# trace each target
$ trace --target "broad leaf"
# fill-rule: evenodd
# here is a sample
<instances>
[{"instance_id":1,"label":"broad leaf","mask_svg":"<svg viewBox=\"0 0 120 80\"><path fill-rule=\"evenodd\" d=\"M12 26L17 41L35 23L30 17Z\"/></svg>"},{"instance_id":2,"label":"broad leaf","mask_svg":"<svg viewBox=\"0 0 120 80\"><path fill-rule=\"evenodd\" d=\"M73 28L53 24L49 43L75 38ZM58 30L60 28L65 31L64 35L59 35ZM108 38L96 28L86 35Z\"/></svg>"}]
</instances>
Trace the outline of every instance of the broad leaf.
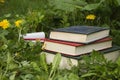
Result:
<instances>
[{"instance_id":1,"label":"broad leaf","mask_svg":"<svg viewBox=\"0 0 120 80\"><path fill-rule=\"evenodd\" d=\"M40 71L40 69L37 63L36 62L32 62L30 63L34 70L39 71Z\"/></svg>"},{"instance_id":2,"label":"broad leaf","mask_svg":"<svg viewBox=\"0 0 120 80\"><path fill-rule=\"evenodd\" d=\"M72 73L71 73L68 78L70 79L68 80L79 80L79 76Z\"/></svg>"},{"instance_id":3,"label":"broad leaf","mask_svg":"<svg viewBox=\"0 0 120 80\"><path fill-rule=\"evenodd\" d=\"M118 5L120 6L120 0L117 0Z\"/></svg>"},{"instance_id":4,"label":"broad leaf","mask_svg":"<svg viewBox=\"0 0 120 80\"><path fill-rule=\"evenodd\" d=\"M61 59L61 55L60 54L56 54L56 56L54 58L52 66L52 70L56 70L59 66Z\"/></svg>"},{"instance_id":5,"label":"broad leaf","mask_svg":"<svg viewBox=\"0 0 120 80\"><path fill-rule=\"evenodd\" d=\"M15 70L13 73L9 78L9 80L15 80L15 77L17 72Z\"/></svg>"},{"instance_id":6,"label":"broad leaf","mask_svg":"<svg viewBox=\"0 0 120 80\"><path fill-rule=\"evenodd\" d=\"M43 69L47 72L48 72L48 68L46 60L46 54L42 53L40 55L40 64Z\"/></svg>"},{"instance_id":7,"label":"broad leaf","mask_svg":"<svg viewBox=\"0 0 120 80\"><path fill-rule=\"evenodd\" d=\"M100 4L98 3L94 3L96 4L89 4L84 7L83 10L89 10L87 11L93 10L98 8Z\"/></svg>"},{"instance_id":8,"label":"broad leaf","mask_svg":"<svg viewBox=\"0 0 120 80\"><path fill-rule=\"evenodd\" d=\"M79 7L87 4L85 1L81 0L50 0L51 5L54 6L55 9L58 9L71 12L75 10L77 8L81 8Z\"/></svg>"},{"instance_id":9,"label":"broad leaf","mask_svg":"<svg viewBox=\"0 0 120 80\"><path fill-rule=\"evenodd\" d=\"M53 78L55 73L54 73L57 69L59 66L61 59L61 54L56 54L53 60L52 67L49 77L49 80L53 80L51 79Z\"/></svg>"},{"instance_id":10,"label":"broad leaf","mask_svg":"<svg viewBox=\"0 0 120 80\"><path fill-rule=\"evenodd\" d=\"M120 67L120 57L119 57L116 62Z\"/></svg>"},{"instance_id":11,"label":"broad leaf","mask_svg":"<svg viewBox=\"0 0 120 80\"><path fill-rule=\"evenodd\" d=\"M87 73L81 76L82 77L88 77L93 76L98 74L95 73Z\"/></svg>"}]
</instances>

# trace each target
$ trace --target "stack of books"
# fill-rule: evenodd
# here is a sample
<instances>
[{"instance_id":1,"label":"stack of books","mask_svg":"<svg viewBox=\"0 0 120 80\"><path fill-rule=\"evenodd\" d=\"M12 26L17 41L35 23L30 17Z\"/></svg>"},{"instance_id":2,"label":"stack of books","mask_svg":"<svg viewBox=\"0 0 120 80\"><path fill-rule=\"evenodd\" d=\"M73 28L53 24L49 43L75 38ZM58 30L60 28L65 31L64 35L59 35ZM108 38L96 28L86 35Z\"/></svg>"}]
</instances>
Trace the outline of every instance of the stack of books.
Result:
<instances>
[{"instance_id":1,"label":"stack of books","mask_svg":"<svg viewBox=\"0 0 120 80\"><path fill-rule=\"evenodd\" d=\"M109 28L100 27L90 26L72 26L70 27L56 29L50 32L49 38L45 40L44 44L46 45L45 48L45 53L47 54L46 58L48 63L50 63L52 62L54 57L56 53L58 53L62 54L62 59L60 65L61 68L68 68L70 67L68 63L67 63L69 58L70 59L73 65L77 65L78 63L76 62L78 62L76 57L79 57L85 54L89 54L90 53L94 50L100 51L104 53L104 56L109 60L113 60L114 62L119 55L119 53L120 47L116 46L113 46L112 43L112 39L113 38L109 37L109 32L110 32Z\"/></svg>"}]
</instances>

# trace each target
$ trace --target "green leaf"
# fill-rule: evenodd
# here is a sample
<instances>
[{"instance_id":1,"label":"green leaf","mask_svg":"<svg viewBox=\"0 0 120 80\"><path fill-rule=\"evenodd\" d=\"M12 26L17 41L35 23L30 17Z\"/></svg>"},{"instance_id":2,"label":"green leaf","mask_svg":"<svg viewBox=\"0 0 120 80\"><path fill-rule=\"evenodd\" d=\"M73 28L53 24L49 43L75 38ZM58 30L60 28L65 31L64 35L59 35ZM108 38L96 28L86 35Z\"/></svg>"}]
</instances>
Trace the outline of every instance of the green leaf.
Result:
<instances>
[{"instance_id":1,"label":"green leaf","mask_svg":"<svg viewBox=\"0 0 120 80\"><path fill-rule=\"evenodd\" d=\"M68 57L67 62L70 66L73 66L72 62L70 58L69 59Z\"/></svg>"},{"instance_id":2,"label":"green leaf","mask_svg":"<svg viewBox=\"0 0 120 80\"><path fill-rule=\"evenodd\" d=\"M34 80L34 76L31 74L24 74L26 75L21 75L20 78L22 80ZM19 79L18 78L18 80L19 80Z\"/></svg>"},{"instance_id":3,"label":"green leaf","mask_svg":"<svg viewBox=\"0 0 120 80\"><path fill-rule=\"evenodd\" d=\"M120 57L119 57L116 62L120 67Z\"/></svg>"},{"instance_id":4,"label":"green leaf","mask_svg":"<svg viewBox=\"0 0 120 80\"><path fill-rule=\"evenodd\" d=\"M8 51L7 56L7 64L11 64L9 63L13 61L13 60L11 55Z\"/></svg>"},{"instance_id":5,"label":"green leaf","mask_svg":"<svg viewBox=\"0 0 120 80\"><path fill-rule=\"evenodd\" d=\"M3 49L3 50L7 49L8 46L5 44L1 46L0 49L0 50Z\"/></svg>"},{"instance_id":6,"label":"green leaf","mask_svg":"<svg viewBox=\"0 0 120 80\"><path fill-rule=\"evenodd\" d=\"M84 0L76 0L72 2L74 3L72 4L76 4L76 6L79 5L77 6L82 6L87 5L87 2Z\"/></svg>"},{"instance_id":7,"label":"green leaf","mask_svg":"<svg viewBox=\"0 0 120 80\"><path fill-rule=\"evenodd\" d=\"M98 74L95 73L87 73L81 76L82 77L88 77L93 76Z\"/></svg>"},{"instance_id":8,"label":"green leaf","mask_svg":"<svg viewBox=\"0 0 120 80\"><path fill-rule=\"evenodd\" d=\"M10 12L9 14L6 14L4 15L6 18L11 17L11 16Z\"/></svg>"},{"instance_id":9,"label":"green leaf","mask_svg":"<svg viewBox=\"0 0 120 80\"><path fill-rule=\"evenodd\" d=\"M54 73L57 69L59 66L61 59L61 54L57 53L59 54L56 54L53 60L52 67L52 69L49 76L49 79L52 79L54 77Z\"/></svg>"},{"instance_id":10,"label":"green leaf","mask_svg":"<svg viewBox=\"0 0 120 80\"><path fill-rule=\"evenodd\" d=\"M59 10L70 11L68 12L73 11L75 10L75 7L76 5L72 3L76 1L71 0L50 0L51 5L56 7L54 8L57 9L61 9Z\"/></svg>"},{"instance_id":11,"label":"green leaf","mask_svg":"<svg viewBox=\"0 0 120 80\"><path fill-rule=\"evenodd\" d=\"M98 8L100 4L98 3L94 3L96 4L89 4L84 7L83 10L87 10L90 11Z\"/></svg>"},{"instance_id":12,"label":"green leaf","mask_svg":"<svg viewBox=\"0 0 120 80\"><path fill-rule=\"evenodd\" d=\"M70 74L68 78L70 78L67 80L79 80L79 79L78 75L71 73Z\"/></svg>"},{"instance_id":13,"label":"green leaf","mask_svg":"<svg viewBox=\"0 0 120 80\"><path fill-rule=\"evenodd\" d=\"M36 62L32 62L30 63L34 70L39 71L40 71L40 69Z\"/></svg>"},{"instance_id":14,"label":"green leaf","mask_svg":"<svg viewBox=\"0 0 120 80\"><path fill-rule=\"evenodd\" d=\"M15 77L17 72L15 70L13 73L9 78L9 80L15 80Z\"/></svg>"},{"instance_id":15,"label":"green leaf","mask_svg":"<svg viewBox=\"0 0 120 80\"><path fill-rule=\"evenodd\" d=\"M34 46L35 44L35 42L30 41L29 44L29 46Z\"/></svg>"},{"instance_id":16,"label":"green leaf","mask_svg":"<svg viewBox=\"0 0 120 80\"><path fill-rule=\"evenodd\" d=\"M61 54L56 54L53 61L52 68L53 71L57 69L59 66L61 59Z\"/></svg>"},{"instance_id":17,"label":"green leaf","mask_svg":"<svg viewBox=\"0 0 120 80\"><path fill-rule=\"evenodd\" d=\"M39 18L40 23L41 21L44 17L44 15L41 15Z\"/></svg>"},{"instance_id":18,"label":"green leaf","mask_svg":"<svg viewBox=\"0 0 120 80\"><path fill-rule=\"evenodd\" d=\"M12 63L9 64L8 69L11 70L18 68L18 64L12 62Z\"/></svg>"},{"instance_id":19,"label":"green leaf","mask_svg":"<svg viewBox=\"0 0 120 80\"><path fill-rule=\"evenodd\" d=\"M48 68L46 60L46 54L45 53L41 53L40 56L40 64L43 69L48 73Z\"/></svg>"},{"instance_id":20,"label":"green leaf","mask_svg":"<svg viewBox=\"0 0 120 80\"><path fill-rule=\"evenodd\" d=\"M31 65L30 64L28 61L22 61L21 63L23 67L27 67Z\"/></svg>"},{"instance_id":21,"label":"green leaf","mask_svg":"<svg viewBox=\"0 0 120 80\"><path fill-rule=\"evenodd\" d=\"M1 35L4 36L5 36L9 34L9 31L7 30L2 30L0 37Z\"/></svg>"},{"instance_id":22,"label":"green leaf","mask_svg":"<svg viewBox=\"0 0 120 80\"><path fill-rule=\"evenodd\" d=\"M117 0L118 5L120 6L120 0Z\"/></svg>"}]
</instances>

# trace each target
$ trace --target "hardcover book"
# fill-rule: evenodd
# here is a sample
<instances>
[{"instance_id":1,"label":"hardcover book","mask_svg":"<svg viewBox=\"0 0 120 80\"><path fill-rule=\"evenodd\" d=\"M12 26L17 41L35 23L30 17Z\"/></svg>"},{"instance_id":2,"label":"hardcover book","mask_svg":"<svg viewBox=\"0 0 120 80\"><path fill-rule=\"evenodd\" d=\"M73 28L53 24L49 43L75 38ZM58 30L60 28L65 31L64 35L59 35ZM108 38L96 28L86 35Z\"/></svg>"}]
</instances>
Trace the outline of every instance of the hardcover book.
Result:
<instances>
[{"instance_id":1,"label":"hardcover book","mask_svg":"<svg viewBox=\"0 0 120 80\"><path fill-rule=\"evenodd\" d=\"M66 57L62 56L59 66L60 69L64 69L65 68L70 69L72 67L73 66L77 66L78 64L78 60ZM48 52L44 52L46 55L46 62L49 64L53 62L55 56L56 55ZM69 63L69 60L72 64L72 66L71 66Z\"/></svg>"},{"instance_id":2,"label":"hardcover book","mask_svg":"<svg viewBox=\"0 0 120 80\"><path fill-rule=\"evenodd\" d=\"M74 66L78 65L78 60L82 60L81 56L83 55L75 56L71 56L62 54L62 57L61 62L59 67L61 68L65 68L70 69L73 65ZM114 61L119 57L120 53L120 47L118 46L113 46L113 47L99 51L104 55L104 57L108 60ZM55 54L58 54L53 52L47 51L45 51L46 57L47 64L48 63L52 63L54 58ZM72 65L72 66L70 64L69 66L69 61L71 61ZM86 54L88 55L91 53Z\"/></svg>"},{"instance_id":3,"label":"hardcover book","mask_svg":"<svg viewBox=\"0 0 120 80\"><path fill-rule=\"evenodd\" d=\"M46 44L45 49L46 50L56 52L57 52L61 53L75 56L78 55L88 53L92 51L93 50L100 50L112 47L112 38L108 37L101 39L91 43L87 44L78 43L65 41L57 40L46 39L45 42L45 46Z\"/></svg>"},{"instance_id":4,"label":"hardcover book","mask_svg":"<svg viewBox=\"0 0 120 80\"><path fill-rule=\"evenodd\" d=\"M109 36L109 30L110 29L101 27L89 26L73 26L69 27L56 29L50 32L50 39L54 39L66 41L76 42L85 43L89 43L99 39L105 38L105 37Z\"/></svg>"}]
</instances>

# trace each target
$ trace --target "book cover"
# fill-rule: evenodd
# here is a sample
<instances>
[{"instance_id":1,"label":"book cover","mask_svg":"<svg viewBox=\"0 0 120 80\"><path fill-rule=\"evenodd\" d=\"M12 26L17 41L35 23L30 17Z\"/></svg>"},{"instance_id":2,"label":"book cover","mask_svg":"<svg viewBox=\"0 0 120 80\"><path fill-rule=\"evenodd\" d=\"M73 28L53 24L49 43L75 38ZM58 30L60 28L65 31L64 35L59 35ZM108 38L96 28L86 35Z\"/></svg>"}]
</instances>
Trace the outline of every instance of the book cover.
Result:
<instances>
[{"instance_id":1,"label":"book cover","mask_svg":"<svg viewBox=\"0 0 120 80\"><path fill-rule=\"evenodd\" d=\"M61 28L53 30L53 31L62 32L72 33L81 34L90 34L101 31L105 30L109 30L109 28L102 27L90 26L70 26L72 27Z\"/></svg>"},{"instance_id":2,"label":"book cover","mask_svg":"<svg viewBox=\"0 0 120 80\"><path fill-rule=\"evenodd\" d=\"M57 43L68 45L73 46L78 46L89 45L85 43L73 42L67 41L63 41L59 40L51 39L46 38L45 41ZM93 44L107 41L111 41L113 39L110 37L105 37L105 38L97 40L93 42L92 42L88 44Z\"/></svg>"}]
</instances>

